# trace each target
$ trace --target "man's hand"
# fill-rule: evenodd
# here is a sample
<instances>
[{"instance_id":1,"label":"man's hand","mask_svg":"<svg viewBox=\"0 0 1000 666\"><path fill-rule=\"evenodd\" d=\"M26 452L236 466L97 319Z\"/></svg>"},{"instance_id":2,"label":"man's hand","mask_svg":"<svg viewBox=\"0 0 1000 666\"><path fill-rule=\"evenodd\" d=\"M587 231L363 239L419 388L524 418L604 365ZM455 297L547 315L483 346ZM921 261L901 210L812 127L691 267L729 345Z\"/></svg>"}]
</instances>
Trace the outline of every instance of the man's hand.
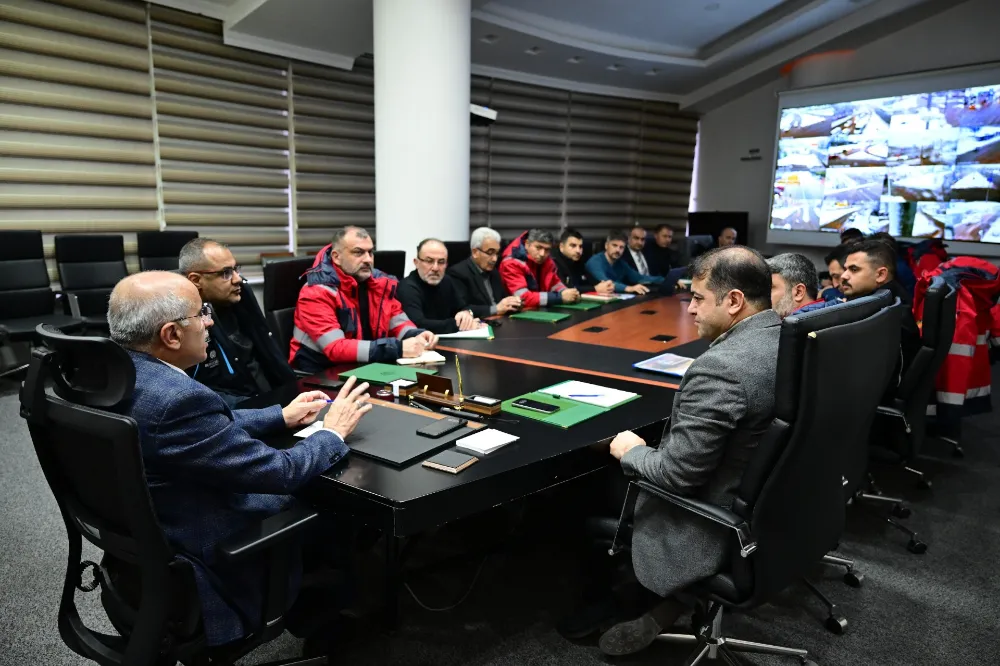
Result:
<instances>
[{"instance_id":1,"label":"man's hand","mask_svg":"<svg viewBox=\"0 0 1000 666\"><path fill-rule=\"evenodd\" d=\"M425 345L425 349L428 350L434 349L437 344L439 340L438 336L433 333L429 331L425 331L415 337L423 339Z\"/></svg>"},{"instance_id":2,"label":"man's hand","mask_svg":"<svg viewBox=\"0 0 1000 666\"><path fill-rule=\"evenodd\" d=\"M645 446L645 441L634 433L630 431L625 431L618 434L611 443L610 448L611 455L618 460L622 459L626 453L637 446Z\"/></svg>"},{"instance_id":3,"label":"man's hand","mask_svg":"<svg viewBox=\"0 0 1000 666\"><path fill-rule=\"evenodd\" d=\"M600 282L595 285L595 291L600 294L609 295L614 293L614 282L611 280L605 280Z\"/></svg>"},{"instance_id":4,"label":"man's hand","mask_svg":"<svg viewBox=\"0 0 1000 666\"><path fill-rule=\"evenodd\" d=\"M649 293L649 289L646 285L642 284L637 284L630 286L626 287L625 292L628 293L632 293L638 295L644 295Z\"/></svg>"},{"instance_id":5,"label":"man's hand","mask_svg":"<svg viewBox=\"0 0 1000 666\"><path fill-rule=\"evenodd\" d=\"M319 390L301 393L282 409L283 416L286 427L291 428L310 424L315 420L317 415L327 404L328 397L324 392Z\"/></svg>"},{"instance_id":6,"label":"man's hand","mask_svg":"<svg viewBox=\"0 0 1000 666\"><path fill-rule=\"evenodd\" d=\"M520 298L516 296L507 296L497 303L497 314L501 315L520 310L522 306L522 302Z\"/></svg>"},{"instance_id":7,"label":"man's hand","mask_svg":"<svg viewBox=\"0 0 1000 666\"><path fill-rule=\"evenodd\" d=\"M572 303L577 302L580 298L580 293L578 289L574 288L569 288L560 292L561 299L563 303Z\"/></svg>"},{"instance_id":8,"label":"man's hand","mask_svg":"<svg viewBox=\"0 0 1000 666\"><path fill-rule=\"evenodd\" d=\"M478 327L478 320L475 319L470 310L462 310L456 314L454 318L460 331L467 331Z\"/></svg>"},{"instance_id":9,"label":"man's hand","mask_svg":"<svg viewBox=\"0 0 1000 666\"><path fill-rule=\"evenodd\" d=\"M353 431L360 420L373 407L369 402L370 396L366 393L370 385L366 382L355 387L356 378L352 376L347 379L323 420L324 427L335 431L345 440Z\"/></svg>"}]
</instances>

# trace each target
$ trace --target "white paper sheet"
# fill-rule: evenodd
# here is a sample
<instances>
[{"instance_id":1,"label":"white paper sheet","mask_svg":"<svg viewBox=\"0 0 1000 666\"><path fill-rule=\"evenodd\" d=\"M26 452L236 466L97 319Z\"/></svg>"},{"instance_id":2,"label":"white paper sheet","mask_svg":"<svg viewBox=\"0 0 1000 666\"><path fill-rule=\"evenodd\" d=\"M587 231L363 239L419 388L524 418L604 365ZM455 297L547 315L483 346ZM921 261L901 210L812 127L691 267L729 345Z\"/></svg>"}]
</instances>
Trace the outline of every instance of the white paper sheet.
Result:
<instances>
[{"instance_id":1,"label":"white paper sheet","mask_svg":"<svg viewBox=\"0 0 1000 666\"><path fill-rule=\"evenodd\" d=\"M456 441L455 446L464 450L482 455L486 455L511 442L515 441L520 438L494 429L486 428Z\"/></svg>"},{"instance_id":2,"label":"white paper sheet","mask_svg":"<svg viewBox=\"0 0 1000 666\"><path fill-rule=\"evenodd\" d=\"M401 358L396 360L397 364L404 365L409 365L435 363L442 363L446 360L444 356L433 350L427 350L422 353L421 356L413 358Z\"/></svg>"},{"instance_id":3,"label":"white paper sheet","mask_svg":"<svg viewBox=\"0 0 1000 666\"><path fill-rule=\"evenodd\" d=\"M437 337L444 339L444 338L461 339L492 339L492 332L490 326L484 326L477 329L467 331L463 331L447 334L441 334Z\"/></svg>"},{"instance_id":4,"label":"white paper sheet","mask_svg":"<svg viewBox=\"0 0 1000 666\"><path fill-rule=\"evenodd\" d=\"M572 380L541 390L540 392L600 407L611 408L639 394L609 388L589 383Z\"/></svg>"}]
</instances>

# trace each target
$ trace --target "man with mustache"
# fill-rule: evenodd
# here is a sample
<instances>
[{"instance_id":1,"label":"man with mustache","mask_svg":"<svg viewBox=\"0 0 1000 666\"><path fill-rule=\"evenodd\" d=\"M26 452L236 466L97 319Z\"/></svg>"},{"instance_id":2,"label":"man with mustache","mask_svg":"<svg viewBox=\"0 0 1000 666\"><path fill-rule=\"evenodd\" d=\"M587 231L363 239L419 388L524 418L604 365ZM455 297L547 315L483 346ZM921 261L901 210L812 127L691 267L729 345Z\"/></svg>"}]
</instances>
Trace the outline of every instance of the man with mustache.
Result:
<instances>
[{"instance_id":1,"label":"man with mustache","mask_svg":"<svg viewBox=\"0 0 1000 666\"><path fill-rule=\"evenodd\" d=\"M481 322L466 305L460 296L453 281L446 273L449 252L443 242L436 239L424 239L418 246L414 261L415 269L399 285L399 300L405 312L416 325L437 334L444 334L472 330L482 326Z\"/></svg>"},{"instance_id":2,"label":"man with mustache","mask_svg":"<svg viewBox=\"0 0 1000 666\"><path fill-rule=\"evenodd\" d=\"M505 296L506 292L503 282L496 267L501 253L501 238L498 232L488 227L481 227L474 230L470 236L470 245L471 253L468 258L448 268L447 275L452 279L461 299L469 308L475 317L480 319L496 315L503 315L518 311L522 307L521 299L516 296Z\"/></svg>"},{"instance_id":3,"label":"man with mustache","mask_svg":"<svg viewBox=\"0 0 1000 666\"><path fill-rule=\"evenodd\" d=\"M179 272L197 287L203 301L211 306L214 324L209 330L209 344L206 359L188 369L189 374L198 381L216 391L230 406L294 380L294 376L267 325L256 298L240 273L240 267L229 248L224 244L207 238L196 238L183 245L179 257Z\"/></svg>"},{"instance_id":4,"label":"man with mustache","mask_svg":"<svg viewBox=\"0 0 1000 666\"><path fill-rule=\"evenodd\" d=\"M313 266L306 274L306 283L300 291L294 317L294 329L290 349L290 364L303 371L315 373L336 364L381 362L392 363L401 358L415 358L436 345L438 339L432 332L416 327L404 312L397 296L398 283L396 278L374 268L374 245L370 236L363 228L350 226L335 232L332 243L319 251Z\"/></svg>"},{"instance_id":5,"label":"man with mustache","mask_svg":"<svg viewBox=\"0 0 1000 666\"><path fill-rule=\"evenodd\" d=\"M622 256L625 251L628 236L621 232L613 232L608 234L605 244L605 252L591 257L587 262L586 269L588 274L595 283L609 281L613 283L615 293L627 293L639 295L643 295L649 292L649 285L660 285L664 278L659 276L642 275L622 260Z\"/></svg>"}]
</instances>

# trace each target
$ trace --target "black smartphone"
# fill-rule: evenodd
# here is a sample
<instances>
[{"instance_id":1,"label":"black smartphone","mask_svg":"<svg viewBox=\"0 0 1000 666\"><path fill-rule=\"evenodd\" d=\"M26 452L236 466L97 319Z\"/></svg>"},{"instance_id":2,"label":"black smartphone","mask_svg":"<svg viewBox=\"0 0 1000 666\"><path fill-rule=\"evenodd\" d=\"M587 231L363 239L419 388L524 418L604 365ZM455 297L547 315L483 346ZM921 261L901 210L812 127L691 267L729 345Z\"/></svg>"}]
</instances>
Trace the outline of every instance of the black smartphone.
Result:
<instances>
[{"instance_id":1,"label":"black smartphone","mask_svg":"<svg viewBox=\"0 0 1000 666\"><path fill-rule=\"evenodd\" d=\"M334 378L330 378L320 375L314 376L302 380L303 385L308 386L331 389L336 389L341 387L344 385L344 381Z\"/></svg>"},{"instance_id":2,"label":"black smartphone","mask_svg":"<svg viewBox=\"0 0 1000 666\"><path fill-rule=\"evenodd\" d=\"M464 419L449 417L450 418L441 419L420 428L415 432L419 435L430 438L439 438L466 425L467 421Z\"/></svg>"},{"instance_id":3,"label":"black smartphone","mask_svg":"<svg viewBox=\"0 0 1000 666\"><path fill-rule=\"evenodd\" d=\"M512 404L516 407L523 409L549 414L559 411L560 407L555 405L552 405L529 399L522 398L512 402Z\"/></svg>"}]
</instances>

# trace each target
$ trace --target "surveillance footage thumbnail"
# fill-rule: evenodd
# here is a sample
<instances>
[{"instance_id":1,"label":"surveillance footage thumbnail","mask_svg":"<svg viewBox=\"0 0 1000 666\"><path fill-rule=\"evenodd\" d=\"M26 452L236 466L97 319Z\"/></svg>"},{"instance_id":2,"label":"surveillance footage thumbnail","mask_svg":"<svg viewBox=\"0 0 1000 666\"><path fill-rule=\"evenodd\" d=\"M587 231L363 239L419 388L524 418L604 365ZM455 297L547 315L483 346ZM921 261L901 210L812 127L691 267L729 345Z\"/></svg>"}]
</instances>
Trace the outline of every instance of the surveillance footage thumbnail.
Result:
<instances>
[{"instance_id":1,"label":"surveillance footage thumbnail","mask_svg":"<svg viewBox=\"0 0 1000 666\"><path fill-rule=\"evenodd\" d=\"M1000 243L1000 85L995 85L781 110L771 218L771 229L838 232L855 226L866 233L886 231L900 237L934 238Z\"/></svg>"}]
</instances>

